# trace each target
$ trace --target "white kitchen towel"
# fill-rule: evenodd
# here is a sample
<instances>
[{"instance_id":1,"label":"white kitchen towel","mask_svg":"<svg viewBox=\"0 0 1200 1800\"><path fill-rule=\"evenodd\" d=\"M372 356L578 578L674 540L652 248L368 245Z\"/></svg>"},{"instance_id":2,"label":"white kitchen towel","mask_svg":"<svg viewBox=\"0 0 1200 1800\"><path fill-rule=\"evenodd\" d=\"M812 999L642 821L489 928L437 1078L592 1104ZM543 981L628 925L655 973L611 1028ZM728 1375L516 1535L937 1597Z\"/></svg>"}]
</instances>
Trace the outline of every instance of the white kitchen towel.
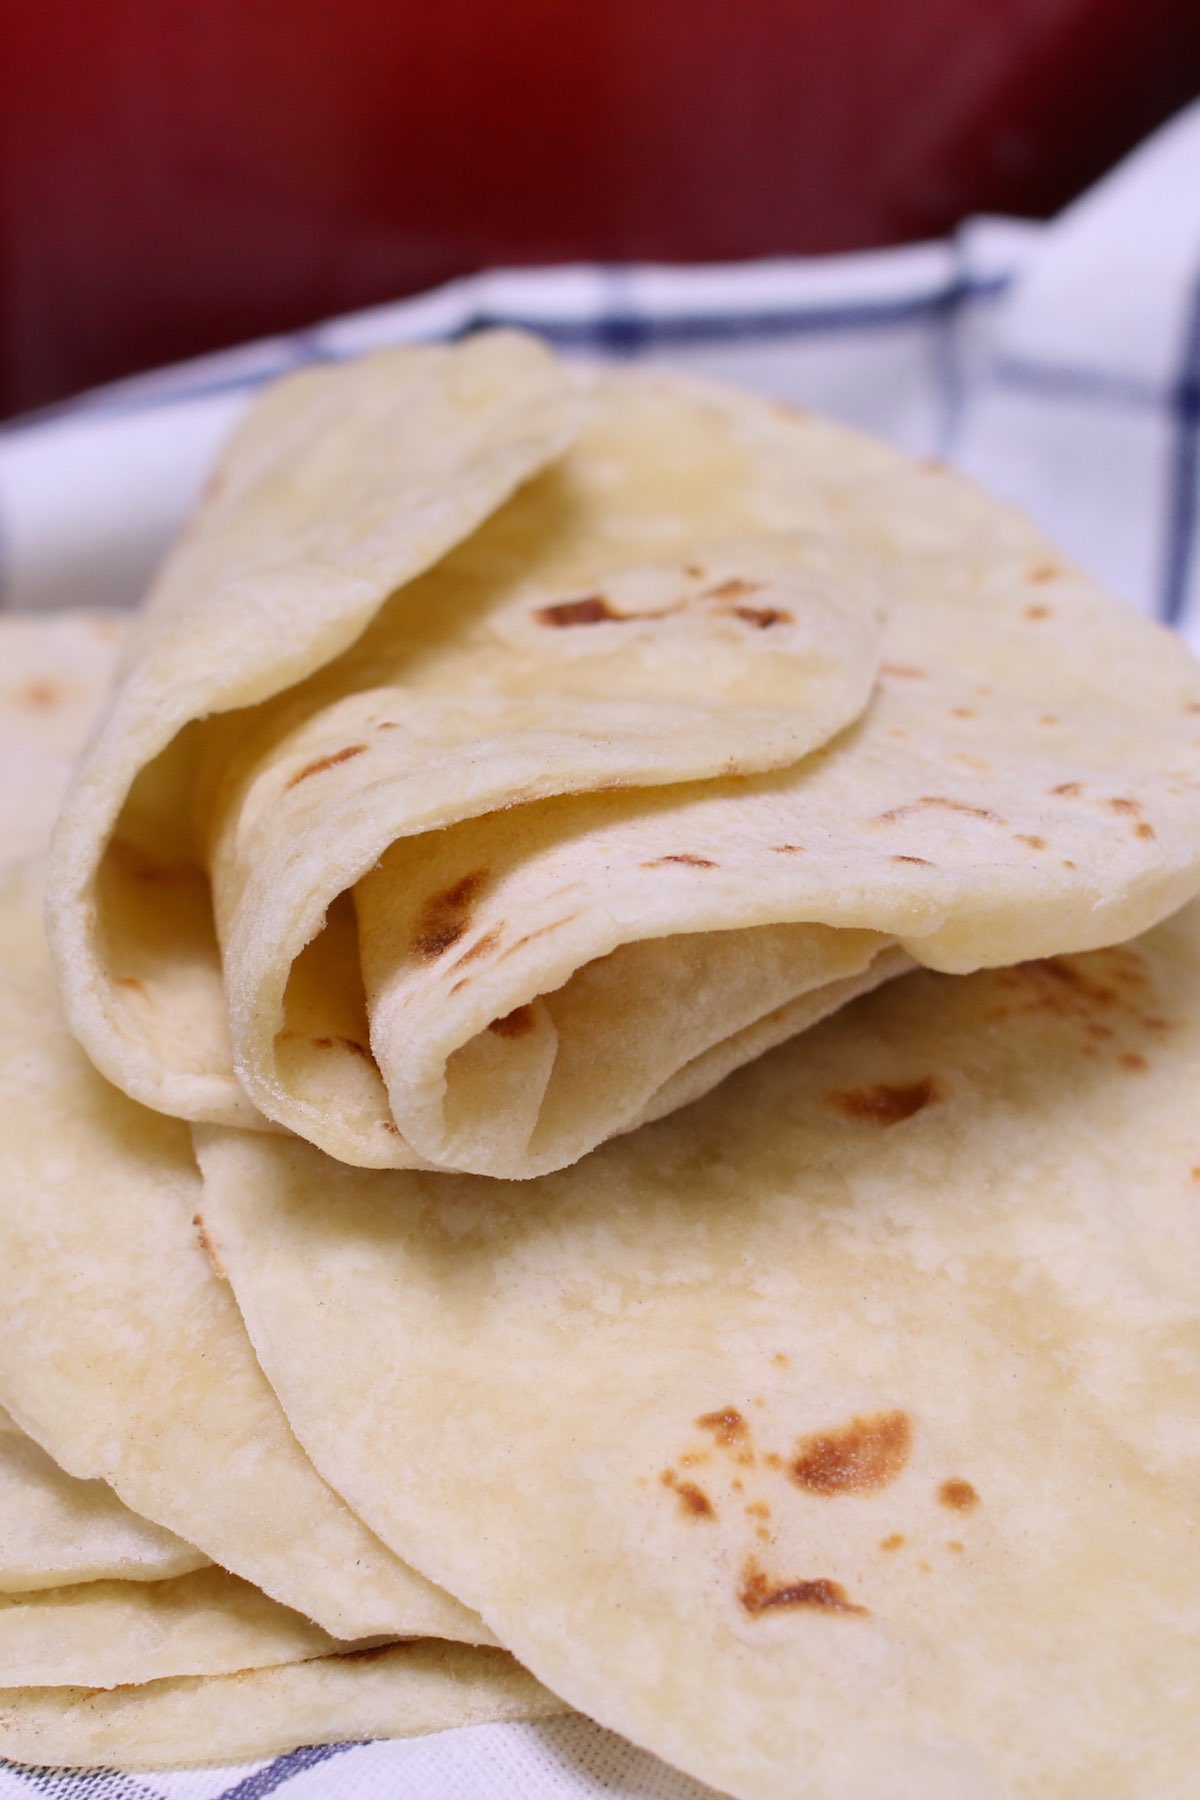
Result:
<instances>
[{"instance_id":1,"label":"white kitchen towel","mask_svg":"<svg viewBox=\"0 0 1200 1800\"><path fill-rule=\"evenodd\" d=\"M133 605L196 496L219 441L257 388L285 370L391 343L448 339L499 322L536 329L565 351L624 360L638 358L747 385L877 432L909 452L947 458L1032 515L1070 556L1130 603L1178 627L1200 651L1200 105L1162 130L1103 182L1049 225L973 219L946 243L838 258L685 269L592 267L488 273L406 301L115 385L0 431L0 606ZM572 1800L699 1800L706 1790L586 1721L572 1718L534 1725L482 1727L412 1742L303 1750L252 1768L132 1775L31 1771L0 1763L0 1800L259 1800L282 1792L291 1800Z\"/></svg>"}]
</instances>

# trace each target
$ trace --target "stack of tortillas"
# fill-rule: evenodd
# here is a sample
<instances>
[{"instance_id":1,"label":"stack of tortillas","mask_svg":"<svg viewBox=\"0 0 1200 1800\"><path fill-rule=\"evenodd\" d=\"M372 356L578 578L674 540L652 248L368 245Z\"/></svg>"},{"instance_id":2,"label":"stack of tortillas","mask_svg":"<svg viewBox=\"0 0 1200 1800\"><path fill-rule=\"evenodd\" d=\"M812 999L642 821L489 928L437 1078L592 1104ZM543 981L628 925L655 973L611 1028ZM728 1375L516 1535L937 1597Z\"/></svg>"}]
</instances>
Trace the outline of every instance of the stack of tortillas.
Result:
<instances>
[{"instance_id":1,"label":"stack of tortillas","mask_svg":"<svg viewBox=\"0 0 1200 1800\"><path fill-rule=\"evenodd\" d=\"M121 651L121 672L72 782L45 866L49 817L119 649L113 621L6 622L0 641L5 886L0 904L0 1688L0 1751L19 1760L144 1767L577 1708L719 1790L745 1799L1186 1795L1200 1754L1200 1321L1200 750L1200 672L1176 640L1102 596L1025 523L954 475L760 399L639 372L572 372L530 338L489 333L454 349L400 351L288 378L248 415Z\"/></svg>"}]
</instances>

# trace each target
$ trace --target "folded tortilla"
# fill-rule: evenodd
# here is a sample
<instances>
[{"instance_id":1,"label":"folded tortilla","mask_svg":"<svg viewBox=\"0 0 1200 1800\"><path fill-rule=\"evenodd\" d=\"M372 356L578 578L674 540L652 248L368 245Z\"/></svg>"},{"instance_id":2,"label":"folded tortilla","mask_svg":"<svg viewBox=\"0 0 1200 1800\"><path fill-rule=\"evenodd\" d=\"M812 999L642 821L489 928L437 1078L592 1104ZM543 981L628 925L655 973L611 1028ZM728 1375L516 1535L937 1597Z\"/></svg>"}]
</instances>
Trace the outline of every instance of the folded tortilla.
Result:
<instances>
[{"instance_id":1,"label":"folded tortilla","mask_svg":"<svg viewBox=\"0 0 1200 1800\"><path fill-rule=\"evenodd\" d=\"M569 1710L501 1651L425 1641L216 1677L157 1681L105 1692L82 1688L0 1689L0 1741L8 1758L39 1765L142 1768L241 1762L276 1755L304 1745L405 1737L498 1721L546 1718Z\"/></svg>"},{"instance_id":2,"label":"folded tortilla","mask_svg":"<svg viewBox=\"0 0 1200 1800\"><path fill-rule=\"evenodd\" d=\"M1112 942L1147 928L1200 886L1200 676L1182 646L1069 571L1032 527L943 469L914 465L857 435L744 395L637 371L570 376L531 340L500 333L452 350L408 351L293 377L269 394L235 437L208 501L150 597L120 691L60 819L50 881L50 925L71 1027L108 1078L148 1106L194 1120L293 1130L348 1163L530 1176L572 1162L600 1141L690 1101L746 1060L916 961L957 971Z\"/></svg>"},{"instance_id":3,"label":"folded tortilla","mask_svg":"<svg viewBox=\"0 0 1200 1800\"><path fill-rule=\"evenodd\" d=\"M298 1140L197 1126L207 1222L266 1370L313 1461L386 1542L477 1610L526 1666L580 1710L741 1800L1040 1794L1075 1800L1189 1793L1200 1753L1200 1553L1195 1526L1200 1456L1200 904L1130 945L959 978L922 972L886 987L749 1067L701 1102L534 1183L346 1168Z\"/></svg>"}]
</instances>

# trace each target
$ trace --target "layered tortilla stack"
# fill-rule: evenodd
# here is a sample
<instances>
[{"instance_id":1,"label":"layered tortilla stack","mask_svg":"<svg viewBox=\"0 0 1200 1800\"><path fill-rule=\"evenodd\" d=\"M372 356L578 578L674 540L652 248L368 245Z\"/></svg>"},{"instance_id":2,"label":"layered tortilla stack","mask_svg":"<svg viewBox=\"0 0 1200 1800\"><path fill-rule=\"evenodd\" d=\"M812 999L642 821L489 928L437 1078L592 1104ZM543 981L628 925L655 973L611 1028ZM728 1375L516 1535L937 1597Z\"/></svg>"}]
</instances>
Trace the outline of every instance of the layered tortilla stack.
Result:
<instances>
[{"instance_id":1,"label":"layered tortilla stack","mask_svg":"<svg viewBox=\"0 0 1200 1800\"><path fill-rule=\"evenodd\" d=\"M572 371L531 340L506 333L289 377L247 416L125 645L121 675L62 808L46 879L52 966L37 921L38 869L11 874L1 910L0 1245L8 1278L0 1399L24 1433L13 1466L98 1493L95 1553L25 1571L1 1713L7 1753L44 1761L188 1761L239 1680L256 1697L209 1755L575 1707L733 1796L1184 1792L1195 1758L1200 1599L1192 1525L1200 1460L1200 1132L1193 1100L1200 1026L1200 671L1173 638L1106 599L1023 521L954 475L760 399L647 373Z\"/></svg>"}]
</instances>

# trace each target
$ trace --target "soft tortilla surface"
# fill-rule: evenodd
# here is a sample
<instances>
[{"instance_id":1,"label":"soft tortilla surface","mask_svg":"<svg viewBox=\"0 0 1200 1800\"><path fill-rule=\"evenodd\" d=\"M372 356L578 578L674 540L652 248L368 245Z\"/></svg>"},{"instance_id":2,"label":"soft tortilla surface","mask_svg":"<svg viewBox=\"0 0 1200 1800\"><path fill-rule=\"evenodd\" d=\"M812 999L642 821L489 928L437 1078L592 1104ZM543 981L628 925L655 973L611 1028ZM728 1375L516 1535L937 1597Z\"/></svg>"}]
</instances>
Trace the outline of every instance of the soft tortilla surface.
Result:
<instances>
[{"instance_id":1,"label":"soft tortilla surface","mask_svg":"<svg viewBox=\"0 0 1200 1800\"><path fill-rule=\"evenodd\" d=\"M0 1333L0 1402L65 1472L81 1480L104 1479L133 1511L176 1534L341 1639L424 1634L484 1643L491 1637L479 1621L388 1552L321 1479L297 1444L263 1375L205 1239L200 1184L185 1126L139 1107L98 1077L61 1022L46 955L29 926L25 975L0 974L0 1256L5 1278L4 1330ZM8 890L0 905L23 913L31 899Z\"/></svg>"},{"instance_id":2,"label":"soft tortilla surface","mask_svg":"<svg viewBox=\"0 0 1200 1800\"><path fill-rule=\"evenodd\" d=\"M63 615L0 614L0 770L0 868L43 851L72 771L114 677L128 621L115 613L75 612Z\"/></svg>"},{"instance_id":3,"label":"soft tortilla surface","mask_svg":"<svg viewBox=\"0 0 1200 1800\"><path fill-rule=\"evenodd\" d=\"M21 1762L58 1766L146 1768L239 1762L279 1754L301 1745L411 1736L504 1720L545 1718L568 1710L502 1651L430 1642L349 1654L222 1677L158 1681L104 1693L80 1688L0 1690L0 1740L8 1757Z\"/></svg>"},{"instance_id":4,"label":"soft tortilla surface","mask_svg":"<svg viewBox=\"0 0 1200 1800\"><path fill-rule=\"evenodd\" d=\"M569 378L530 343L509 338L297 378L267 397L234 443L211 500L151 596L127 680L63 815L51 881L52 930L73 1028L111 1080L155 1108L216 1123L285 1126L360 1166L437 1166L521 1178L568 1164L602 1141L692 1098L738 1063L906 966L897 954L953 971L1107 943L1148 928L1200 885L1200 674L1182 646L1068 570L1034 528L946 470L916 466L870 440L742 394L638 371ZM378 474L388 381L402 398L415 383L449 435L441 474L462 505L437 547L425 529L422 437L404 432L390 490ZM489 409L462 407L453 390L459 356L487 365ZM385 532L387 558L361 528L362 504ZM278 503L293 481L307 509Z\"/></svg>"},{"instance_id":5,"label":"soft tortilla surface","mask_svg":"<svg viewBox=\"0 0 1200 1800\"><path fill-rule=\"evenodd\" d=\"M80 1481L66 1474L0 1409L0 1596L99 1580L158 1581L203 1567L209 1559L174 1535L132 1513L101 1480Z\"/></svg>"},{"instance_id":6,"label":"soft tortilla surface","mask_svg":"<svg viewBox=\"0 0 1200 1800\"><path fill-rule=\"evenodd\" d=\"M1194 905L1134 944L958 978L922 972L886 987L736 1075L715 1095L534 1184L350 1170L299 1141L198 1127L207 1223L268 1374L313 1460L387 1543L476 1609L537 1676L582 1710L720 1790L750 1799L1050 1794L1058 1800L1191 1792L1200 1745L1200 1558L1194 1520L1200 1465L1200 908Z\"/></svg>"},{"instance_id":7,"label":"soft tortilla surface","mask_svg":"<svg viewBox=\"0 0 1200 1800\"><path fill-rule=\"evenodd\" d=\"M275 1603L248 1583L212 1567L158 1581L99 1580L21 1596L0 1596L0 1688L82 1686L104 1689L180 1676L227 1674L326 1655L340 1648L334 1639L299 1615Z\"/></svg>"}]
</instances>

